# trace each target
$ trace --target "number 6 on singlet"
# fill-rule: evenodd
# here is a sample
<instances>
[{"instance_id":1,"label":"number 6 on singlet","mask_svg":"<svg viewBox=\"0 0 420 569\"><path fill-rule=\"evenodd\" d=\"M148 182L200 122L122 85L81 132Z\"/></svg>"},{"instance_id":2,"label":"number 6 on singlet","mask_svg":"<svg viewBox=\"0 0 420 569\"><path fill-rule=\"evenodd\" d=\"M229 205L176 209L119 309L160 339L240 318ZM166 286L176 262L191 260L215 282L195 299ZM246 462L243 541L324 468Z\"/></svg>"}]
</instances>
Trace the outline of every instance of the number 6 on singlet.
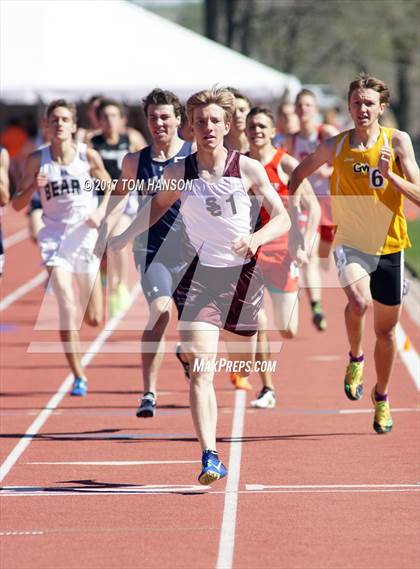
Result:
<instances>
[{"instance_id":1,"label":"number 6 on singlet","mask_svg":"<svg viewBox=\"0 0 420 569\"><path fill-rule=\"evenodd\" d=\"M385 180L378 168L370 168L369 171L369 184L371 189L380 189L385 187Z\"/></svg>"}]
</instances>

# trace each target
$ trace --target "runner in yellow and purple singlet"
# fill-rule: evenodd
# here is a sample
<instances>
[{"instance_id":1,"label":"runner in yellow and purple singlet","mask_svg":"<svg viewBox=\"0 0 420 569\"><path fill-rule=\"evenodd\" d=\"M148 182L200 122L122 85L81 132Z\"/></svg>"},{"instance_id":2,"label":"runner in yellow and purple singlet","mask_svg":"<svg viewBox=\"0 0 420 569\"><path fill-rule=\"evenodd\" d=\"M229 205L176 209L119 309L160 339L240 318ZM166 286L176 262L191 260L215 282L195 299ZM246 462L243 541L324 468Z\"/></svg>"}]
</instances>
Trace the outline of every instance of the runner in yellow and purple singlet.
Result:
<instances>
[{"instance_id":1,"label":"runner in yellow and purple singlet","mask_svg":"<svg viewBox=\"0 0 420 569\"><path fill-rule=\"evenodd\" d=\"M326 162L333 165L331 188L333 220L337 227L334 243L334 254L340 280L348 300L345 310L345 321L350 347L350 360L346 370L344 382L345 394L351 400L359 400L363 393L363 371L364 357L362 345L366 311L373 299L374 328L376 339L375 352L376 384L372 391L372 399L375 410L373 428L379 434L390 432L393 425L388 398L389 385L396 354L395 330L400 317L403 288L404 249L410 246L403 209L404 197L420 205L420 174L409 135L396 129L382 127L379 122L389 101L390 92L382 80L363 74L350 84L348 94L349 111L355 127L324 142L301 163L292 176L290 190L292 195L304 178L309 176Z\"/></svg>"}]
</instances>

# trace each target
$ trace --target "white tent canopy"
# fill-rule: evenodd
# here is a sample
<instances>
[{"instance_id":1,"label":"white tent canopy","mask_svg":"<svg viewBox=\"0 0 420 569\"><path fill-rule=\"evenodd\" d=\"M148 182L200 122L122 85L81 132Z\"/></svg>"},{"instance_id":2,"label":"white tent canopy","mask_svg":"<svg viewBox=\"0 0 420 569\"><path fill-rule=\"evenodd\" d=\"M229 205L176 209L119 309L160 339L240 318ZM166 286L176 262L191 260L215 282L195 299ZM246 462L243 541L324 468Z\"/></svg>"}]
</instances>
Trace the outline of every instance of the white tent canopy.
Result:
<instances>
[{"instance_id":1,"label":"white tent canopy","mask_svg":"<svg viewBox=\"0 0 420 569\"><path fill-rule=\"evenodd\" d=\"M300 89L300 82L293 76L284 74L257 62L189 30L123 0L96 1L88 0L0 0L1 39L0 62L0 78L1 100L8 102L35 103L40 99L46 102L58 97L67 97L74 100L85 99L95 93L118 97L128 101L136 101L156 86L172 90L183 98L198 90L217 84L231 85L260 100L278 98L288 89L292 96Z\"/></svg>"}]
</instances>

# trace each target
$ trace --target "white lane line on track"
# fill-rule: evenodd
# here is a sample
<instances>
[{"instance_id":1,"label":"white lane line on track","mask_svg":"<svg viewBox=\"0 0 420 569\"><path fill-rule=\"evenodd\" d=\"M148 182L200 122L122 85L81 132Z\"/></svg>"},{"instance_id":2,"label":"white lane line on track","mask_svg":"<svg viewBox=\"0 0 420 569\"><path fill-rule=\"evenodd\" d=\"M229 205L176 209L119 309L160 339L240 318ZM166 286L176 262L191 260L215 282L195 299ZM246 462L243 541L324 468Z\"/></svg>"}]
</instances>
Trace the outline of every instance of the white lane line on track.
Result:
<instances>
[{"instance_id":1,"label":"white lane line on track","mask_svg":"<svg viewBox=\"0 0 420 569\"><path fill-rule=\"evenodd\" d=\"M40 535L44 535L44 531L20 531L16 530L14 531L2 531L0 532L0 536L29 536Z\"/></svg>"},{"instance_id":2,"label":"white lane line on track","mask_svg":"<svg viewBox=\"0 0 420 569\"><path fill-rule=\"evenodd\" d=\"M188 464L199 463L202 461L182 460L177 460L171 461L166 461L89 461L61 462L29 462L25 464L38 465L77 465L84 466L82 465L93 466L127 466L150 465L161 465L184 464Z\"/></svg>"},{"instance_id":3,"label":"white lane line on track","mask_svg":"<svg viewBox=\"0 0 420 569\"><path fill-rule=\"evenodd\" d=\"M73 381L73 375L70 373L47 404L40 412L36 418L2 464L0 468L0 481L2 481L28 446L52 413L62 400L67 393ZM82 356L81 364L85 367L89 364L106 340L112 333L131 306L135 299L141 291L141 287L138 282L131 292L129 307L128 308L106 323L106 327L91 344L89 351Z\"/></svg>"},{"instance_id":4,"label":"white lane line on track","mask_svg":"<svg viewBox=\"0 0 420 569\"><path fill-rule=\"evenodd\" d=\"M109 487L108 485L100 486L90 485L82 485L62 487L54 486L4 486L0 491L0 496L46 496L81 495L85 496L92 495L104 495L159 494L184 494L188 493L201 494L207 493L211 490L210 486L194 485L157 485L133 485L129 484L118 486L119 485Z\"/></svg>"},{"instance_id":5,"label":"white lane line on track","mask_svg":"<svg viewBox=\"0 0 420 569\"><path fill-rule=\"evenodd\" d=\"M237 510L238 493L242 450L242 441L246 401L246 392L239 390L235 392L234 412L231 436L229 466L229 471L226 485L223 517L220 535L218 555L216 569L231 569L233 563Z\"/></svg>"},{"instance_id":6,"label":"white lane line on track","mask_svg":"<svg viewBox=\"0 0 420 569\"><path fill-rule=\"evenodd\" d=\"M420 391L420 361L419 356L411 344L407 348L406 343L407 335L399 322L396 328L396 338L399 355L406 367L418 391Z\"/></svg>"},{"instance_id":7,"label":"white lane line on track","mask_svg":"<svg viewBox=\"0 0 420 569\"><path fill-rule=\"evenodd\" d=\"M0 303L0 311L3 311L16 301L44 282L47 278L48 274L45 270L43 270L30 280L5 297Z\"/></svg>"},{"instance_id":8,"label":"white lane line on track","mask_svg":"<svg viewBox=\"0 0 420 569\"><path fill-rule=\"evenodd\" d=\"M251 409L247 408L245 412L248 415L276 413L282 415L322 415L373 414L373 408L362 409L324 410L315 409L299 410L289 410L291 409L262 411L258 409ZM63 409L54 410L52 415L63 415L64 410L67 416L131 416L133 412L128 410L116 411L104 411L96 410L92 411L86 410L79 412L73 412L73 410ZM157 433L138 435L133 435L128 433L125 435L118 435L119 438L127 437L134 438L172 437L179 436L195 438L192 433ZM4 409L0 411L0 417L5 416L33 416L38 414L40 410L16 411ZM411 408L392 408L392 413L420 413L420 407L413 407ZM158 414L169 415L175 414L177 415L190 413L190 409L171 411L160 409ZM233 409L221 409L218 414L233 414ZM81 435L75 434L70 437L80 437ZM109 434L105 438L112 438ZM159 391L159 396L163 395ZM98 438L95 434L94 439Z\"/></svg>"},{"instance_id":9,"label":"white lane line on track","mask_svg":"<svg viewBox=\"0 0 420 569\"><path fill-rule=\"evenodd\" d=\"M364 488L375 489L409 488L415 488L420 489L419 483L410 483L406 484L394 483L388 484L338 484L304 485L274 485L252 484L246 484L245 487L247 491L253 491L279 489L290 490L313 489L360 489Z\"/></svg>"},{"instance_id":10,"label":"white lane line on track","mask_svg":"<svg viewBox=\"0 0 420 569\"><path fill-rule=\"evenodd\" d=\"M274 493L297 494L342 494L357 493L361 494L370 493L415 493L420 492L420 488L413 488L402 488L380 489L371 488L365 489L298 489L294 490L284 489L274 489L252 491L244 491L243 494L260 493L268 493L272 494Z\"/></svg>"},{"instance_id":11,"label":"white lane line on track","mask_svg":"<svg viewBox=\"0 0 420 569\"><path fill-rule=\"evenodd\" d=\"M361 414L365 413L370 414L374 411L373 407L369 409L346 409L340 410L336 413L341 414ZM416 412L420 412L420 408L392 408L392 412L395 413Z\"/></svg>"},{"instance_id":12,"label":"white lane line on track","mask_svg":"<svg viewBox=\"0 0 420 569\"><path fill-rule=\"evenodd\" d=\"M5 250L6 250L15 245L26 239L30 234L28 228L24 228L7 237L3 240L3 245Z\"/></svg>"},{"instance_id":13,"label":"white lane line on track","mask_svg":"<svg viewBox=\"0 0 420 569\"><path fill-rule=\"evenodd\" d=\"M411 493L420 492L420 487L414 484L396 488L391 485L385 488L372 486L367 488L363 487L345 488L325 488L321 487L307 488L287 488L263 486L263 489L252 489L262 485L247 485L251 489L239 490L230 493L225 490L213 490L210 486L192 485L130 485L108 488L110 487L78 486L67 487L41 486L4 486L0 491L0 497L47 496L51 497L74 496L94 496L115 495L122 496L126 495L177 494L224 494L226 498L233 495L237 498L239 494L243 495L268 493L303 494L323 494L339 493L343 494L356 493ZM221 569L226 569L228 565L220 565Z\"/></svg>"},{"instance_id":14,"label":"white lane line on track","mask_svg":"<svg viewBox=\"0 0 420 569\"><path fill-rule=\"evenodd\" d=\"M138 341L127 341L111 342L105 342L100 353L138 353L139 347ZM30 343L28 349L28 353L64 353L63 343L59 341L35 341ZM143 352L156 353L157 347L157 342L144 342L142 345ZM163 351L164 353L173 354L176 343L176 341L167 342ZM271 351L273 353L279 353L282 345L282 343L278 343ZM87 347L87 343L80 342L81 348L84 351ZM139 327L135 324L133 330L137 331ZM223 350L219 350L218 353L226 353L224 348ZM241 352L238 348L235 352ZM241 350L244 351L245 347Z\"/></svg>"}]
</instances>

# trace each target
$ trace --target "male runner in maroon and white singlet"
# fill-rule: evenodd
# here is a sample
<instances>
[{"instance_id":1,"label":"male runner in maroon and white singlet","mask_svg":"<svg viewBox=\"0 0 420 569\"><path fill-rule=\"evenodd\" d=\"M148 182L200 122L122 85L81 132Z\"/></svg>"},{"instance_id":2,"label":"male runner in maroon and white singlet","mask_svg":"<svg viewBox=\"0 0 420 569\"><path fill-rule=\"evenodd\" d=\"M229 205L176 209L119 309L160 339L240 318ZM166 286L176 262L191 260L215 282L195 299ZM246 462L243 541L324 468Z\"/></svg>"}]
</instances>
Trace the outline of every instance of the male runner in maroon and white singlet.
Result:
<instances>
[{"instance_id":1,"label":"male runner in maroon and white singlet","mask_svg":"<svg viewBox=\"0 0 420 569\"><path fill-rule=\"evenodd\" d=\"M229 130L234 108L234 98L228 90L201 91L190 97L187 103L187 113L197 141L197 151L183 162L171 165L165 171L163 180L176 184L172 191L159 191L152 202L150 215L141 213L129 228L121 235L110 240L110 247L122 248L131 237L143 232L169 208L177 199L181 199L181 210L189 243L188 250L194 258L176 291L175 299L177 303L183 358L188 362L190 371L190 398L193 420L203 453L199 482L206 485L226 475L227 470L219 459L216 448L217 405L213 382L220 330L224 329L228 341L235 343L236 353L231 356L233 363L253 360L258 322L258 312L262 304L263 286L262 277L256 265L255 253L259 247L289 230L290 220L279 197L270 184L263 166L256 161L224 148L223 140ZM251 189L258 196L262 196L264 208L272 215L270 221L256 233L251 233L251 201L248 193Z\"/></svg>"}]
</instances>

